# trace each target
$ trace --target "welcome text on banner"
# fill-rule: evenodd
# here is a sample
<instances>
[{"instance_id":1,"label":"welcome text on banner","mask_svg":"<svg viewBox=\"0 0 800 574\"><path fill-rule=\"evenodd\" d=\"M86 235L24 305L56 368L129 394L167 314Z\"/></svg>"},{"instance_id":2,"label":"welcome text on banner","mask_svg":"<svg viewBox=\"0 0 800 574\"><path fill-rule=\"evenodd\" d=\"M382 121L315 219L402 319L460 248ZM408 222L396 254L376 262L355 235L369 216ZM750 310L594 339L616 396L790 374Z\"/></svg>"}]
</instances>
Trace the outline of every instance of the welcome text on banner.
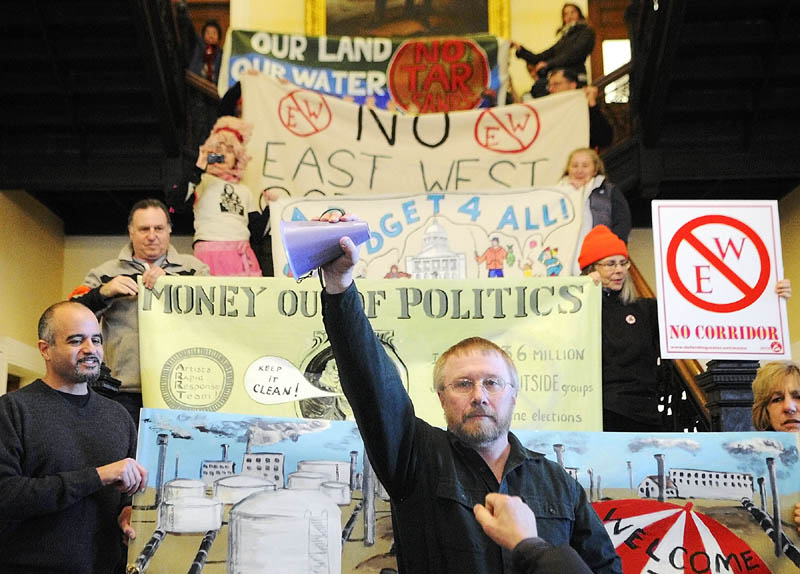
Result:
<instances>
[{"instance_id":1,"label":"welcome text on banner","mask_svg":"<svg viewBox=\"0 0 800 574\"><path fill-rule=\"evenodd\" d=\"M161 277L152 291L142 288L139 303L140 354L144 406L151 408L171 408L313 418L352 419L350 408L340 391L335 363L322 323L318 283L298 283L286 279L215 277ZM466 336L484 336L509 351L520 374L520 390L512 426L519 428L574 430L601 430L600 289L585 277L516 280L428 281L358 280L368 318L406 384L418 415L433 424L444 425L441 408L432 384L432 367L439 353Z\"/></svg>"}]
</instances>

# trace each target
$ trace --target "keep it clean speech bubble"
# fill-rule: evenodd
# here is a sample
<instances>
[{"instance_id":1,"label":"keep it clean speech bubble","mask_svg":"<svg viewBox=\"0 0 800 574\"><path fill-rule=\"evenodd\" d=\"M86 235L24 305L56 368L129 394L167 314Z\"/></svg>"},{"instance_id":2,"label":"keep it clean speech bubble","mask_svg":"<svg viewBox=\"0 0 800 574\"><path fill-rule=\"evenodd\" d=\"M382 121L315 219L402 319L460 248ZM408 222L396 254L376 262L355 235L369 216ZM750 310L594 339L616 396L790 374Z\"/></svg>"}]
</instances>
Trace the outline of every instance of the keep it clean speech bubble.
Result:
<instances>
[{"instance_id":1,"label":"keep it clean speech bubble","mask_svg":"<svg viewBox=\"0 0 800 574\"><path fill-rule=\"evenodd\" d=\"M249 395L254 401L264 404L277 404L317 397L327 397L338 396L342 393L329 392L318 388L308 382L299 370L290 362L280 357L270 356L265 356L257 359L249 366L245 374L244 381L245 387Z\"/></svg>"}]
</instances>

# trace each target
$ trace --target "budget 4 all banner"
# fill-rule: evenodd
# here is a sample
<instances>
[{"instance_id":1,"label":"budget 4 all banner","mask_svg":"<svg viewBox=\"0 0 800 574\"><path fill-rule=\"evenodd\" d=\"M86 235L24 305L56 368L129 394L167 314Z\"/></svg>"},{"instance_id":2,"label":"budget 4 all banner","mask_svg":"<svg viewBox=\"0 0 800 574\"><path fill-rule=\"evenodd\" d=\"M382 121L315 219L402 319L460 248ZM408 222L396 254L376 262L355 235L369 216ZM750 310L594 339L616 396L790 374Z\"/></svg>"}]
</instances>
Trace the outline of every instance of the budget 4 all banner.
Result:
<instances>
[{"instance_id":1,"label":"budget 4 all banner","mask_svg":"<svg viewBox=\"0 0 800 574\"><path fill-rule=\"evenodd\" d=\"M370 37L286 35L262 31L232 30L225 49L220 85L228 87L254 71L315 91L340 97L381 109L398 109L416 113L444 112L485 107L491 101L505 101L508 79L507 72L509 45L507 41L490 35L405 39Z\"/></svg>"},{"instance_id":2,"label":"budget 4 all banner","mask_svg":"<svg viewBox=\"0 0 800 574\"><path fill-rule=\"evenodd\" d=\"M270 207L273 227L277 229L277 221L299 221L311 219L331 207L357 214L369 224L371 237L363 248L356 270L356 276L370 278L461 279L485 277L506 277L515 278L571 275L574 267L583 212L582 193L568 186L499 193L465 193L457 192L383 197L379 200L358 196L291 198L275 201ZM282 243L282 234L275 231L272 235L275 275L289 277L291 273Z\"/></svg>"},{"instance_id":3,"label":"budget 4 all banner","mask_svg":"<svg viewBox=\"0 0 800 574\"><path fill-rule=\"evenodd\" d=\"M352 412L340 389L337 367L322 322L318 281L299 283L287 279L215 277L161 277L153 290L142 288L139 303L140 360L145 407L343 420L352 420ZM358 280L367 315L387 353L395 363L421 418L444 427L442 410L432 383L432 367L439 353L467 336L484 336L506 349L514 360L520 375L520 391L512 425L516 428L601 430L600 288L584 277L517 280L429 281Z\"/></svg>"},{"instance_id":4,"label":"budget 4 all banner","mask_svg":"<svg viewBox=\"0 0 800 574\"><path fill-rule=\"evenodd\" d=\"M272 189L291 196L321 195L423 193L446 190L505 190L555 184L560 179L570 151L588 145L588 109L584 95L580 90L548 96L530 103L459 112L407 116L362 106L273 79L262 74L242 78L243 117L255 127L247 150L252 157L245 174L245 183L253 190Z\"/></svg>"}]
</instances>

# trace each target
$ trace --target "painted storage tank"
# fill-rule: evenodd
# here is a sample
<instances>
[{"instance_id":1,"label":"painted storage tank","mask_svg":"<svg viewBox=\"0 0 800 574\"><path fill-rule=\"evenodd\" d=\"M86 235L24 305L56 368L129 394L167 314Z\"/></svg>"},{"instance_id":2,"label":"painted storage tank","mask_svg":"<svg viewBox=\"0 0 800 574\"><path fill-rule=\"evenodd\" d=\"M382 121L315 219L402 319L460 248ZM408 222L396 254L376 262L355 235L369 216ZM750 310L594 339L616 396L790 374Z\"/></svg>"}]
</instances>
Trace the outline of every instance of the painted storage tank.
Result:
<instances>
[{"instance_id":1,"label":"painted storage tank","mask_svg":"<svg viewBox=\"0 0 800 574\"><path fill-rule=\"evenodd\" d=\"M205 497L205 483L200 480L178 478L167 482L163 486L163 497L164 501L173 500L177 498L194 497L201 498Z\"/></svg>"},{"instance_id":2,"label":"painted storage tank","mask_svg":"<svg viewBox=\"0 0 800 574\"><path fill-rule=\"evenodd\" d=\"M341 574L341 519L340 510L333 500L319 492L306 490L297 491L283 489L253 494L231 508L229 522L228 561L230 574Z\"/></svg>"},{"instance_id":3,"label":"painted storage tank","mask_svg":"<svg viewBox=\"0 0 800 574\"><path fill-rule=\"evenodd\" d=\"M169 533L204 533L210 530L217 530L221 527L222 519L222 503L213 499L192 497L180 497L162 503L159 509L159 527Z\"/></svg>"},{"instance_id":4,"label":"painted storage tank","mask_svg":"<svg viewBox=\"0 0 800 574\"><path fill-rule=\"evenodd\" d=\"M323 482L329 479L321 473L297 471L289 474L287 478L287 485L288 489L296 490L300 489L305 490L319 490Z\"/></svg>"},{"instance_id":5,"label":"painted storage tank","mask_svg":"<svg viewBox=\"0 0 800 574\"><path fill-rule=\"evenodd\" d=\"M233 475L220 478L215 481L213 486L214 498L225 504L235 504L251 494L266 490L276 490L276 485L271 481L257 476L241 475Z\"/></svg>"}]
</instances>

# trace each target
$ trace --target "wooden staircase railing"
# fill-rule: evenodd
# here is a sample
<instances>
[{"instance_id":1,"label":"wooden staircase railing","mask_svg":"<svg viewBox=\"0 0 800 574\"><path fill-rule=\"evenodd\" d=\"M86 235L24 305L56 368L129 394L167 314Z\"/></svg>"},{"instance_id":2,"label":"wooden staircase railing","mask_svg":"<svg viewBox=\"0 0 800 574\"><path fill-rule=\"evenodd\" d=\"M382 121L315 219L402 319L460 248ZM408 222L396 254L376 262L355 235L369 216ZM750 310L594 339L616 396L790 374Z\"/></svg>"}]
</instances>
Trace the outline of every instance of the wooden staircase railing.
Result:
<instances>
[{"instance_id":1,"label":"wooden staircase railing","mask_svg":"<svg viewBox=\"0 0 800 574\"><path fill-rule=\"evenodd\" d=\"M674 430L711 430L711 418L707 403L706 393L698 386L695 376L705 371L697 360L681 359L672 359L671 362L674 374L673 381L677 382L677 386L673 385L672 392L665 392L664 407L667 411L668 418L674 422ZM640 297L654 298L654 293L633 261L630 268L630 275L637 293ZM691 409L695 413L678 412L679 409ZM678 390L685 394L685 398L675 396ZM691 419L695 419L694 424L685 422Z\"/></svg>"}]
</instances>

